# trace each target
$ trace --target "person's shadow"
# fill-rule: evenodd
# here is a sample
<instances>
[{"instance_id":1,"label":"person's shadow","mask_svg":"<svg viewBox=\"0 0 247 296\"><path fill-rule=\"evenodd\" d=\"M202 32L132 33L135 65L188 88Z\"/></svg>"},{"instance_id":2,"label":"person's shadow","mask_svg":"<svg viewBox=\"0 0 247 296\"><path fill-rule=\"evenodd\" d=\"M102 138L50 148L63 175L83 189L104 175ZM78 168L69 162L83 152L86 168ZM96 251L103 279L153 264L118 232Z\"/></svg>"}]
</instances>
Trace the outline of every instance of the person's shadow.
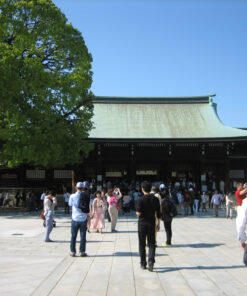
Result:
<instances>
[{"instance_id":1,"label":"person's shadow","mask_svg":"<svg viewBox=\"0 0 247 296\"><path fill-rule=\"evenodd\" d=\"M211 248L221 246L225 244L219 243L193 243L191 244L174 244L173 243L172 248L183 248L187 247L192 248Z\"/></svg>"},{"instance_id":2,"label":"person's shadow","mask_svg":"<svg viewBox=\"0 0 247 296\"><path fill-rule=\"evenodd\" d=\"M239 269L244 267L244 265L226 266L203 266L197 265L199 266L183 267L155 267L154 270L155 272L160 273L172 272L176 271L185 270L216 270L233 269Z\"/></svg>"}]
</instances>

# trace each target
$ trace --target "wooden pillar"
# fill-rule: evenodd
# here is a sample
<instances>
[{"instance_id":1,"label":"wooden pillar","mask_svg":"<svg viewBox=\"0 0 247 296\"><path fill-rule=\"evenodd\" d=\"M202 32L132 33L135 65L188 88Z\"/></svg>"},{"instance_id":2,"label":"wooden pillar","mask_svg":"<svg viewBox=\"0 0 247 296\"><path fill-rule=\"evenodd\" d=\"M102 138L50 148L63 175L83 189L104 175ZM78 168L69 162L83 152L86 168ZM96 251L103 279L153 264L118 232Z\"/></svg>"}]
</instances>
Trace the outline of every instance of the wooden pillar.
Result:
<instances>
[{"instance_id":1,"label":"wooden pillar","mask_svg":"<svg viewBox=\"0 0 247 296\"><path fill-rule=\"evenodd\" d=\"M19 182L18 187L21 187L25 188L26 171L27 168L24 166L23 165L20 169L18 176L18 180Z\"/></svg>"},{"instance_id":2,"label":"wooden pillar","mask_svg":"<svg viewBox=\"0 0 247 296\"><path fill-rule=\"evenodd\" d=\"M226 161L225 168L225 189L227 193L231 188L230 183L229 172L230 174L230 163L229 156Z\"/></svg>"},{"instance_id":3,"label":"wooden pillar","mask_svg":"<svg viewBox=\"0 0 247 296\"><path fill-rule=\"evenodd\" d=\"M136 178L136 169L135 152L135 148L134 144L131 144L130 147L130 161L128 169L128 172L130 180L135 180Z\"/></svg>"}]
</instances>

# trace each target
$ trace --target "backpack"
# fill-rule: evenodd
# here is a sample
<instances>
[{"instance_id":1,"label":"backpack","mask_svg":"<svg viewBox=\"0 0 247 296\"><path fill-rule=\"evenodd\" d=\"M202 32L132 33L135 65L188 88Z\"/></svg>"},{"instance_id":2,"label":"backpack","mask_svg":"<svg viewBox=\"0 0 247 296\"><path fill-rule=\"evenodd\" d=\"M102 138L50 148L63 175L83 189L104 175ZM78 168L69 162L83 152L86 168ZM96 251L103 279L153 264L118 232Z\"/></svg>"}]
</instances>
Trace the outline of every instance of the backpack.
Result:
<instances>
[{"instance_id":1,"label":"backpack","mask_svg":"<svg viewBox=\"0 0 247 296\"><path fill-rule=\"evenodd\" d=\"M166 221L170 221L173 217L177 216L177 211L176 207L172 201L171 202L169 198L168 198L164 200L163 200L161 205L162 207L162 220Z\"/></svg>"},{"instance_id":2,"label":"backpack","mask_svg":"<svg viewBox=\"0 0 247 296\"><path fill-rule=\"evenodd\" d=\"M79 193L80 195L78 206L78 208L82 210L83 213L87 213L86 214L90 212L90 206L89 208L90 201L90 197L88 193L86 192L81 192Z\"/></svg>"},{"instance_id":3,"label":"backpack","mask_svg":"<svg viewBox=\"0 0 247 296\"><path fill-rule=\"evenodd\" d=\"M170 208L169 214L171 218L172 216L172 218L176 216L177 216L177 209L173 202L169 201L169 210Z\"/></svg>"}]
</instances>

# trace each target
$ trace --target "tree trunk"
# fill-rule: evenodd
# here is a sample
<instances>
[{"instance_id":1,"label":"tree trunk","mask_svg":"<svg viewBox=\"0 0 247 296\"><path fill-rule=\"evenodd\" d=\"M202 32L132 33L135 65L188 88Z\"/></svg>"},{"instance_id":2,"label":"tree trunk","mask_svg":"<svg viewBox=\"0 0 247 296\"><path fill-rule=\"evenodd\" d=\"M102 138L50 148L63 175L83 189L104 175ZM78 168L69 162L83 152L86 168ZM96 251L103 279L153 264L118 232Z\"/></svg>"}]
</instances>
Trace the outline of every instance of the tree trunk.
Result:
<instances>
[{"instance_id":1,"label":"tree trunk","mask_svg":"<svg viewBox=\"0 0 247 296\"><path fill-rule=\"evenodd\" d=\"M73 168L72 173L72 192L75 192L75 184L76 186L75 181L75 171Z\"/></svg>"}]
</instances>

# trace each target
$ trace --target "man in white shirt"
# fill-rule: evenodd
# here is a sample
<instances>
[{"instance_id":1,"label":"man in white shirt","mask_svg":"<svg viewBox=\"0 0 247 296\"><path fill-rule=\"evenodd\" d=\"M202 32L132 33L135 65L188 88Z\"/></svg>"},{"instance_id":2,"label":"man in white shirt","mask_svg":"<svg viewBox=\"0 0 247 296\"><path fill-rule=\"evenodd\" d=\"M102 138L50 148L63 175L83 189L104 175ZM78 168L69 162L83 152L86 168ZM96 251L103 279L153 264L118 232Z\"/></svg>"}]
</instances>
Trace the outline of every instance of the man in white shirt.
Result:
<instances>
[{"instance_id":1,"label":"man in white shirt","mask_svg":"<svg viewBox=\"0 0 247 296\"><path fill-rule=\"evenodd\" d=\"M41 193L40 202L40 208L43 209L44 200L46 195L46 191L44 188L42 195Z\"/></svg>"},{"instance_id":2,"label":"man in white shirt","mask_svg":"<svg viewBox=\"0 0 247 296\"><path fill-rule=\"evenodd\" d=\"M246 233L247 215L247 198L244 198L242 202L242 205L238 207L238 212L236 220L236 226L238 238L239 242L240 240L241 245L244 249L244 256L243 260L245 265L247 265L247 238Z\"/></svg>"},{"instance_id":3,"label":"man in white shirt","mask_svg":"<svg viewBox=\"0 0 247 296\"><path fill-rule=\"evenodd\" d=\"M207 212L206 206L208 198L208 197L204 191L201 197L202 203L202 212Z\"/></svg>"},{"instance_id":4,"label":"man in white shirt","mask_svg":"<svg viewBox=\"0 0 247 296\"><path fill-rule=\"evenodd\" d=\"M64 196L64 200L65 214L67 214L65 213L69 214L69 202L70 194L66 191L63 196Z\"/></svg>"},{"instance_id":5,"label":"man in white shirt","mask_svg":"<svg viewBox=\"0 0 247 296\"><path fill-rule=\"evenodd\" d=\"M212 205L213 203L215 210L215 216L218 217L218 211L221 201L221 195L219 194L218 193L217 189L212 197L211 202Z\"/></svg>"},{"instance_id":6,"label":"man in white shirt","mask_svg":"<svg viewBox=\"0 0 247 296\"><path fill-rule=\"evenodd\" d=\"M89 185L87 181L83 182L79 182L76 184L76 188L77 192L75 194L71 194L69 200L69 204L72 208L72 214L71 235L70 252L70 256L75 257L76 255L76 240L78 231L80 231L81 240L80 241L80 251L79 256L82 257L86 257L87 255L85 251L86 249L86 239L87 221L89 210L89 205L90 197L87 191ZM84 212L79 208L80 204L80 199L83 198L84 200L85 208Z\"/></svg>"}]
</instances>

